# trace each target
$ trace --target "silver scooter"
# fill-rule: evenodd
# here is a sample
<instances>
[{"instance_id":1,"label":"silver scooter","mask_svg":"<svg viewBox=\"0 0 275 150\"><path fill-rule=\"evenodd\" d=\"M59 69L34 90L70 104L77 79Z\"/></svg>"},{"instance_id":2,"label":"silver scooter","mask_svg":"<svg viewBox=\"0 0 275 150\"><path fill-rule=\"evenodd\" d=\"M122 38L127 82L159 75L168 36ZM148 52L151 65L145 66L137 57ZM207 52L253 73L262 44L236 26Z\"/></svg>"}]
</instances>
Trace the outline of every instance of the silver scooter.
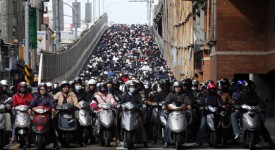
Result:
<instances>
[{"instance_id":1,"label":"silver scooter","mask_svg":"<svg viewBox=\"0 0 275 150\"><path fill-rule=\"evenodd\" d=\"M216 148L218 145L218 135L220 128L220 112L218 107L214 107L214 106L209 105L205 107L206 111L207 111L206 120L209 133L208 136L208 140L213 147Z\"/></svg>"},{"instance_id":2,"label":"silver scooter","mask_svg":"<svg viewBox=\"0 0 275 150\"><path fill-rule=\"evenodd\" d=\"M85 144L87 144L90 137L91 123L90 107L89 103L83 100L82 100L78 103L80 107L79 114L79 120L80 126L83 130L83 140Z\"/></svg>"},{"instance_id":3,"label":"silver scooter","mask_svg":"<svg viewBox=\"0 0 275 150\"><path fill-rule=\"evenodd\" d=\"M8 137L6 133L5 127L6 121L5 117L6 109L6 104L10 103L11 101L12 103L12 98L8 98L4 103L0 103L0 149L3 149L4 145L8 144Z\"/></svg>"},{"instance_id":4,"label":"silver scooter","mask_svg":"<svg viewBox=\"0 0 275 150\"><path fill-rule=\"evenodd\" d=\"M242 122L243 126L242 127L242 139L244 143L247 147L248 144L250 150L253 149L255 149L255 145L259 142L260 132L260 122L261 122L259 113L260 111L260 106L258 105L254 106L250 106L246 104L241 105L241 108L246 111L243 115L242 118Z\"/></svg>"},{"instance_id":5,"label":"silver scooter","mask_svg":"<svg viewBox=\"0 0 275 150\"><path fill-rule=\"evenodd\" d=\"M133 148L135 143L139 143L140 139L138 132L139 123L139 114L137 110L139 109L139 105L130 102L126 102L126 103L121 104L121 106L123 109L121 123L122 128L123 132L124 143L124 147L129 149Z\"/></svg>"},{"instance_id":6,"label":"silver scooter","mask_svg":"<svg viewBox=\"0 0 275 150\"><path fill-rule=\"evenodd\" d=\"M187 122L185 109L184 111L181 106L178 106L174 103L170 103L172 104L168 104L168 109L169 107L171 112L169 113L167 122L169 127L170 134L169 135L171 142L175 143L176 147L176 149L181 149L182 145L183 144L185 143L187 136Z\"/></svg>"},{"instance_id":7,"label":"silver scooter","mask_svg":"<svg viewBox=\"0 0 275 150\"><path fill-rule=\"evenodd\" d=\"M26 105L19 105L21 106L16 106L15 109L17 112L15 119L14 127L15 127L16 138L19 142L20 143L20 147L23 147L25 145L26 141L29 131L29 127L31 122L29 114L27 113L28 109L28 106Z\"/></svg>"},{"instance_id":8,"label":"silver scooter","mask_svg":"<svg viewBox=\"0 0 275 150\"><path fill-rule=\"evenodd\" d=\"M109 147L112 139L113 139L114 135L112 131L114 126L115 118L115 116L112 109L113 109L114 105L110 103L100 103L102 104L98 104L98 107L102 109L102 111L98 112L99 125L100 129L99 134L100 132L100 138L101 146L104 146Z\"/></svg>"}]
</instances>

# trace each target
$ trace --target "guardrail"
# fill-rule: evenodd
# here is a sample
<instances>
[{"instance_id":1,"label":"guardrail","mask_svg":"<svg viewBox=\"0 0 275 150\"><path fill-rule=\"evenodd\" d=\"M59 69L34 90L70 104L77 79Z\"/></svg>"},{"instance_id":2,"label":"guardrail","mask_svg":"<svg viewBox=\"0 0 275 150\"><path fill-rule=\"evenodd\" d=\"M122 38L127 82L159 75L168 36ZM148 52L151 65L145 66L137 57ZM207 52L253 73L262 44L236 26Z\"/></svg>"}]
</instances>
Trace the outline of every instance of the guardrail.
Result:
<instances>
[{"instance_id":1,"label":"guardrail","mask_svg":"<svg viewBox=\"0 0 275 150\"><path fill-rule=\"evenodd\" d=\"M160 35L159 34L154 27L151 26L149 29L155 40L155 41L157 44L162 54L164 55L164 42Z\"/></svg>"},{"instance_id":2,"label":"guardrail","mask_svg":"<svg viewBox=\"0 0 275 150\"><path fill-rule=\"evenodd\" d=\"M40 64L41 62L40 69L41 69L39 77L40 77L42 82L46 82L49 81L53 83L59 82L63 80L72 80L78 75L87 59L88 59L90 55L96 47L97 44L108 27L107 25L108 23L108 18L106 14L105 14L92 26L91 26L89 31L85 34L83 36L78 42L67 50L59 53L42 53L41 55Z\"/></svg>"}]
</instances>

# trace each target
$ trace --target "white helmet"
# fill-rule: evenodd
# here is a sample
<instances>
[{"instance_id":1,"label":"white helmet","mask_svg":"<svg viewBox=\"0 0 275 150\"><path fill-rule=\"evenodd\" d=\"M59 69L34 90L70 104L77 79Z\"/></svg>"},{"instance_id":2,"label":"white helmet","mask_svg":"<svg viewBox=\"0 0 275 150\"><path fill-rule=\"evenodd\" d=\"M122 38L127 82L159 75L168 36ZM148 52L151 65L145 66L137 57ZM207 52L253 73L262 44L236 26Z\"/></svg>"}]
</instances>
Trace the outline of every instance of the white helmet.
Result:
<instances>
[{"instance_id":1,"label":"white helmet","mask_svg":"<svg viewBox=\"0 0 275 150\"><path fill-rule=\"evenodd\" d=\"M47 87L52 87L54 85L50 82L46 82Z\"/></svg>"},{"instance_id":2,"label":"white helmet","mask_svg":"<svg viewBox=\"0 0 275 150\"><path fill-rule=\"evenodd\" d=\"M96 85L97 81L95 79L91 79L88 81L88 85Z\"/></svg>"},{"instance_id":3,"label":"white helmet","mask_svg":"<svg viewBox=\"0 0 275 150\"><path fill-rule=\"evenodd\" d=\"M0 81L0 83L4 86L9 86L9 82L6 80L4 79Z\"/></svg>"}]
</instances>

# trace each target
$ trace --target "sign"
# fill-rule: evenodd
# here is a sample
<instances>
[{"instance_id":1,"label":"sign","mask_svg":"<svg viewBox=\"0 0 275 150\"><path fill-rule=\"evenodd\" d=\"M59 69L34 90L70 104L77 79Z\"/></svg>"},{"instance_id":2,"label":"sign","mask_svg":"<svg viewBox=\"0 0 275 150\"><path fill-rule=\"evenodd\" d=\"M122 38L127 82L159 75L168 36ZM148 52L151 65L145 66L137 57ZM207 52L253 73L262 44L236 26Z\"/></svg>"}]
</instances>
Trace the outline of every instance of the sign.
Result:
<instances>
[{"instance_id":1,"label":"sign","mask_svg":"<svg viewBox=\"0 0 275 150\"><path fill-rule=\"evenodd\" d=\"M20 46L19 49L19 59L20 61L24 61L24 46Z\"/></svg>"},{"instance_id":2,"label":"sign","mask_svg":"<svg viewBox=\"0 0 275 150\"><path fill-rule=\"evenodd\" d=\"M72 40L72 42L75 38L75 35L73 31L61 31L61 41L68 40Z\"/></svg>"},{"instance_id":3,"label":"sign","mask_svg":"<svg viewBox=\"0 0 275 150\"><path fill-rule=\"evenodd\" d=\"M74 24L74 26L78 28L81 27L81 6L80 2L73 2L72 4L73 8L72 13L73 18L72 16L72 21Z\"/></svg>"},{"instance_id":4,"label":"sign","mask_svg":"<svg viewBox=\"0 0 275 150\"><path fill-rule=\"evenodd\" d=\"M37 55L40 55L40 53L43 49L45 52L46 48L46 31L37 31L37 41L38 45L37 50Z\"/></svg>"}]
</instances>

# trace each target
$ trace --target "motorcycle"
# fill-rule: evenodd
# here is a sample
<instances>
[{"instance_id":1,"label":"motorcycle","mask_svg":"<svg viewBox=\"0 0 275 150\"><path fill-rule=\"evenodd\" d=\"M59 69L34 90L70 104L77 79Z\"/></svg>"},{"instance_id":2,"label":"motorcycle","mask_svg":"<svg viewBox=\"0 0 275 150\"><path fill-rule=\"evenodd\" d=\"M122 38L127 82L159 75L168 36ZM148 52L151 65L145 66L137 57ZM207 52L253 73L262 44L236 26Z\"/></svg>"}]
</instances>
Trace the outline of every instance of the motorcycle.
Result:
<instances>
[{"instance_id":1,"label":"motorcycle","mask_svg":"<svg viewBox=\"0 0 275 150\"><path fill-rule=\"evenodd\" d=\"M242 104L244 105L241 105L241 108L246 111L243 115L242 118L242 139L243 143L247 146L248 145L250 150L255 149L255 145L259 142L260 132L260 122L261 122L259 113L260 111L261 110L259 105L254 106L250 106L246 104Z\"/></svg>"},{"instance_id":2,"label":"motorcycle","mask_svg":"<svg viewBox=\"0 0 275 150\"><path fill-rule=\"evenodd\" d=\"M233 135L229 133L233 133L231 132L232 130L232 126L230 116L231 115L229 110L224 109L224 111L223 109L220 113L221 119L220 126L222 133L221 131L222 137L222 142L223 144L227 144L228 139L231 137L233 138Z\"/></svg>"},{"instance_id":3,"label":"motorcycle","mask_svg":"<svg viewBox=\"0 0 275 150\"><path fill-rule=\"evenodd\" d=\"M50 144L50 140L49 129L50 128L49 123L51 116L51 112L52 108L48 106L39 106L32 108L32 110L34 112L33 121L33 128L32 126L33 136L34 134L33 139L34 143L36 143L38 149L45 149L46 145Z\"/></svg>"},{"instance_id":4,"label":"motorcycle","mask_svg":"<svg viewBox=\"0 0 275 150\"><path fill-rule=\"evenodd\" d=\"M8 145L8 137L7 133L5 129L5 125L6 121L5 118L6 108L6 104L7 104L11 102L12 102L12 98L8 98L4 103L0 103L0 149L4 149L3 148L7 143Z\"/></svg>"},{"instance_id":5,"label":"motorcycle","mask_svg":"<svg viewBox=\"0 0 275 150\"><path fill-rule=\"evenodd\" d=\"M15 109L17 112L15 119L15 123L14 124L16 136L17 141L19 141L21 149L25 144L28 136L30 123L31 123L30 117L28 113L27 114L28 108L28 106L26 105L19 105L21 106L16 106Z\"/></svg>"},{"instance_id":6,"label":"motorcycle","mask_svg":"<svg viewBox=\"0 0 275 150\"><path fill-rule=\"evenodd\" d=\"M56 107L56 110L59 110L58 119L58 128L61 132L60 131L61 135L58 135L61 143L63 145L67 148L70 147L70 143L73 136L74 136L77 129L77 121L75 117L75 109L73 105L68 103L65 103L61 105Z\"/></svg>"},{"instance_id":7,"label":"motorcycle","mask_svg":"<svg viewBox=\"0 0 275 150\"><path fill-rule=\"evenodd\" d=\"M187 126L186 111L181 108L183 107L176 105L174 101L173 103L169 104L168 103L168 108L171 108L171 112L168 114L168 118L167 122L169 127L170 134L169 132L170 141L176 145L176 149L181 149L182 145L183 144L184 144L187 138Z\"/></svg>"},{"instance_id":8,"label":"motorcycle","mask_svg":"<svg viewBox=\"0 0 275 150\"><path fill-rule=\"evenodd\" d=\"M209 144L213 146L215 148L217 148L218 144L218 136L220 129L220 112L218 107L214 107L210 105L206 106L205 108L207 112L206 118L207 126L209 130L207 130L208 132L208 140Z\"/></svg>"},{"instance_id":9,"label":"motorcycle","mask_svg":"<svg viewBox=\"0 0 275 150\"><path fill-rule=\"evenodd\" d=\"M82 101L79 102L80 107L79 114L79 122L80 126L83 130L83 139L85 144L87 144L90 137L91 123L90 107L89 103L86 103L88 102L82 100Z\"/></svg>"},{"instance_id":10,"label":"motorcycle","mask_svg":"<svg viewBox=\"0 0 275 150\"><path fill-rule=\"evenodd\" d=\"M100 138L101 146L104 146L109 147L112 139L113 139L114 135L113 133L112 135L112 128L114 127L115 117L115 116L112 109L114 107L113 104L107 103L102 103L97 106L103 110L98 113L99 121L100 126L99 124L100 129L99 134L100 132Z\"/></svg>"},{"instance_id":11,"label":"motorcycle","mask_svg":"<svg viewBox=\"0 0 275 150\"><path fill-rule=\"evenodd\" d=\"M136 104L130 102L126 102L126 103L121 104L122 109L123 109L121 122L122 132L123 130L124 147L129 149L133 148L135 143L139 143L140 138L138 132L138 127L140 122L138 121L140 116L139 117L139 113L136 111L138 110L140 106ZM146 146L145 143L144 146Z\"/></svg>"}]
</instances>

